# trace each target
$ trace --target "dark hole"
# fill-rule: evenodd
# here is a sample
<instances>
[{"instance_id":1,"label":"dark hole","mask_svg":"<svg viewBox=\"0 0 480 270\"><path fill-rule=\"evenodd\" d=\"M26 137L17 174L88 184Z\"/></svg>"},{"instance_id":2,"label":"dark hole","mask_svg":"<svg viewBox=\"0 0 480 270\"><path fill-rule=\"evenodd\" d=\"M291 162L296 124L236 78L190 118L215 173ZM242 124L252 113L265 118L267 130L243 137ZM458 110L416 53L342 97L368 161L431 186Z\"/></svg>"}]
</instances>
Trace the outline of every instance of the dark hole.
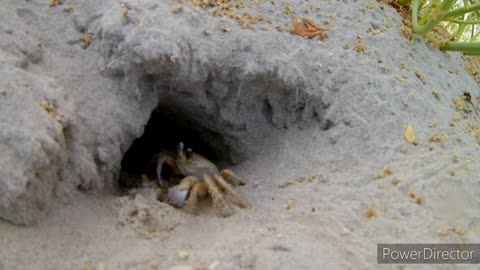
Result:
<instances>
[{"instance_id":1,"label":"dark hole","mask_svg":"<svg viewBox=\"0 0 480 270\"><path fill-rule=\"evenodd\" d=\"M232 163L229 160L229 148L225 145L222 134L208 129L197 123L177 108L176 109L159 107L152 112L150 119L145 127L143 135L135 140L124 156L121 163L121 175L129 174L129 177L120 177L119 184L121 188L129 188L137 185L130 183L126 183L124 179L128 178L130 182L132 176L139 176L145 174L155 177L155 155L162 151L168 151L176 154L176 149L179 142L183 142L186 149L191 148L193 152L200 154L218 165L224 166ZM168 179L172 172L169 167L165 165L161 175L166 174L164 178Z\"/></svg>"}]
</instances>

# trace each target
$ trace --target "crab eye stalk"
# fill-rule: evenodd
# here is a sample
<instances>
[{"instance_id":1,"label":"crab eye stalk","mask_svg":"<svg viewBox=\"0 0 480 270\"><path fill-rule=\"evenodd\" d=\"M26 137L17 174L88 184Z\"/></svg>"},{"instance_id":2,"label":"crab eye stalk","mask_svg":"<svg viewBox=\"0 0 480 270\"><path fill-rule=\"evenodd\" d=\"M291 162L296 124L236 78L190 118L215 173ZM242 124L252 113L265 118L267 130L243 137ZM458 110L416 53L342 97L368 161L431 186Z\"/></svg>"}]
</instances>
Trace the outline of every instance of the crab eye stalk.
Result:
<instances>
[{"instance_id":1,"label":"crab eye stalk","mask_svg":"<svg viewBox=\"0 0 480 270\"><path fill-rule=\"evenodd\" d=\"M178 159L182 161L186 161L187 157L185 155L184 150L184 146L183 142L180 142L177 146L177 153Z\"/></svg>"},{"instance_id":2,"label":"crab eye stalk","mask_svg":"<svg viewBox=\"0 0 480 270\"><path fill-rule=\"evenodd\" d=\"M187 159L190 159L192 157L193 153L192 149L190 148L188 148L185 153Z\"/></svg>"},{"instance_id":3,"label":"crab eye stalk","mask_svg":"<svg viewBox=\"0 0 480 270\"><path fill-rule=\"evenodd\" d=\"M183 153L184 146L183 142L179 142L177 146L177 151L179 155L182 151Z\"/></svg>"}]
</instances>

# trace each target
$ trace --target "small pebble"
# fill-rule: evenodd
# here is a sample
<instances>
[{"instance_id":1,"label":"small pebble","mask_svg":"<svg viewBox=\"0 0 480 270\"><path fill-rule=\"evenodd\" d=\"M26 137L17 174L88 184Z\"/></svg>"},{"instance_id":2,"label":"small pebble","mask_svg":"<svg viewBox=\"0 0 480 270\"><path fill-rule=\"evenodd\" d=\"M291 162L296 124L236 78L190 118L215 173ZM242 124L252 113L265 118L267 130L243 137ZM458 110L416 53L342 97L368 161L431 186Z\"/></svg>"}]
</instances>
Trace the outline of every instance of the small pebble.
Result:
<instances>
[{"instance_id":1,"label":"small pebble","mask_svg":"<svg viewBox=\"0 0 480 270\"><path fill-rule=\"evenodd\" d=\"M170 270L194 270L195 268L195 267L187 265L176 265L178 266L174 266L169 269Z\"/></svg>"},{"instance_id":2,"label":"small pebble","mask_svg":"<svg viewBox=\"0 0 480 270\"><path fill-rule=\"evenodd\" d=\"M107 266L103 263L99 263L97 266L97 270L107 270Z\"/></svg>"},{"instance_id":3,"label":"small pebble","mask_svg":"<svg viewBox=\"0 0 480 270\"><path fill-rule=\"evenodd\" d=\"M342 236L346 236L350 235L351 231L351 230L345 227L344 226L341 230L341 234Z\"/></svg>"},{"instance_id":4,"label":"small pebble","mask_svg":"<svg viewBox=\"0 0 480 270\"><path fill-rule=\"evenodd\" d=\"M180 13L183 9L183 7L181 6L176 6L172 8L171 11L173 13Z\"/></svg>"},{"instance_id":5,"label":"small pebble","mask_svg":"<svg viewBox=\"0 0 480 270\"><path fill-rule=\"evenodd\" d=\"M188 260L189 256L189 252L186 250L180 250L179 249L178 254L179 259L184 260Z\"/></svg>"},{"instance_id":6,"label":"small pebble","mask_svg":"<svg viewBox=\"0 0 480 270\"><path fill-rule=\"evenodd\" d=\"M220 263L220 261L215 261L213 262L209 265L207 269L210 270L214 270Z\"/></svg>"},{"instance_id":7,"label":"small pebble","mask_svg":"<svg viewBox=\"0 0 480 270\"><path fill-rule=\"evenodd\" d=\"M284 208L287 210L292 210L295 206L294 202L291 200L290 199L287 203L287 204L284 205Z\"/></svg>"}]
</instances>

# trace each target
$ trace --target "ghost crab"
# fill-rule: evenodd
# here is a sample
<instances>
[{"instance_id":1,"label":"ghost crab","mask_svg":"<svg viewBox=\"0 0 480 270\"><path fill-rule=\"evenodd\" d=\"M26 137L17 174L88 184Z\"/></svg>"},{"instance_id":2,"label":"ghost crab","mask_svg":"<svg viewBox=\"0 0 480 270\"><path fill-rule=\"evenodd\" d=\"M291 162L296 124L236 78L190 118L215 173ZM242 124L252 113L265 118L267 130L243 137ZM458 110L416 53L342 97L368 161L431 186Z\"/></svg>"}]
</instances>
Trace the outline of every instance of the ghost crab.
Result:
<instances>
[{"instance_id":1,"label":"ghost crab","mask_svg":"<svg viewBox=\"0 0 480 270\"><path fill-rule=\"evenodd\" d=\"M234 211L232 207L226 201L222 193L223 192L227 193L233 200L236 204L242 208L247 208L248 204L233 190L232 186L240 185L244 184L243 180L230 170L227 169L220 171L217 166L203 156L195 153L189 148L185 150L182 141L177 145L177 156L171 153L165 152L160 153L157 157L156 174L160 185L164 187L168 187L168 181L162 178L162 172L164 165L168 165L175 175L179 175L183 177L180 183L168 189L168 199L171 204L177 207L183 207L187 212L196 213L198 202L198 197L204 197L208 195L212 198L214 207L218 215L225 217L232 215Z\"/></svg>"}]
</instances>

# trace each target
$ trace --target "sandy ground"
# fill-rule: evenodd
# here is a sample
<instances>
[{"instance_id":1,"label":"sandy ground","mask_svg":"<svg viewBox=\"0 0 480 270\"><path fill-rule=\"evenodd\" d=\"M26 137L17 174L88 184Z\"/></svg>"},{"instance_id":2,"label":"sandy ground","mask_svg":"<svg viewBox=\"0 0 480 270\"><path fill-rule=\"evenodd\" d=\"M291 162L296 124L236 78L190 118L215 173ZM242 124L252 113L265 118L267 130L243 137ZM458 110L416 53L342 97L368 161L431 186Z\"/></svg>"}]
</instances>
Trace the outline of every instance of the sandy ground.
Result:
<instances>
[{"instance_id":1,"label":"sandy ground","mask_svg":"<svg viewBox=\"0 0 480 270\"><path fill-rule=\"evenodd\" d=\"M478 191L468 188L478 184L477 179L464 167L476 165L459 165L457 172L465 177L451 177L448 170L439 169L439 164L450 162L452 151L447 151L420 159L427 164L424 168L399 163L385 164L375 156L366 156L363 161L348 160L331 162L297 154L280 161L269 157L282 156L292 148L313 146L295 133L295 137L287 137L275 152L233 168L248 180L248 184L237 190L254 206L247 210L236 209L235 215L226 219L217 217L208 201L203 205L198 216L192 216L154 199L155 189L136 190L137 196L107 196L100 198L81 194L75 204L58 207L45 221L34 227L19 228L6 223L0 223L2 247L0 255L4 269L263 269L373 269L424 269L429 267L401 267L376 265L376 243L475 242L478 237ZM394 171L393 175L375 180L375 175L382 172L383 164ZM426 200L419 204L408 193L413 190ZM462 267L436 265L433 269L454 269ZM403 159L420 160L416 155L402 154ZM370 208L376 217L367 216ZM455 149L455 153L462 153L462 149ZM433 176L424 178L429 171ZM402 179L398 184L394 179Z\"/></svg>"},{"instance_id":2,"label":"sandy ground","mask_svg":"<svg viewBox=\"0 0 480 270\"><path fill-rule=\"evenodd\" d=\"M267 142L258 156L231 168L247 181L247 185L235 189L253 206L246 210L237 208L234 215L226 219L216 216L209 200L203 201L199 215L193 216L155 199L158 188L142 188L130 191L130 195L120 194L75 194L70 204L56 202L45 220L32 227L19 227L0 220L0 270L27 269L173 269L444 269L479 269L474 266L439 265L407 266L376 265L376 243L478 243L480 235L480 156L477 141L465 130L465 124L477 124L474 114L470 114L453 126L448 125L452 119L437 119L448 138L440 142L429 142L429 137L436 132L416 134L421 144L414 146L404 140L403 127L393 130L368 129L345 137L342 129L322 130L317 126L301 129L293 128L280 137ZM74 74L89 74L89 64L81 68L61 58L55 58L47 53L45 58L52 70L46 71L39 67L31 67L34 72L55 73L67 68ZM453 111L451 99L436 106L433 114L438 115L446 111ZM419 110L411 113L423 124L422 130L429 130L430 118L426 121ZM396 82L395 78L380 73L371 75L370 80ZM71 86L83 83L80 78L68 78L60 76L59 81ZM95 59L87 57L85 61L95 66ZM460 96L461 92L450 95Z\"/></svg>"}]
</instances>

